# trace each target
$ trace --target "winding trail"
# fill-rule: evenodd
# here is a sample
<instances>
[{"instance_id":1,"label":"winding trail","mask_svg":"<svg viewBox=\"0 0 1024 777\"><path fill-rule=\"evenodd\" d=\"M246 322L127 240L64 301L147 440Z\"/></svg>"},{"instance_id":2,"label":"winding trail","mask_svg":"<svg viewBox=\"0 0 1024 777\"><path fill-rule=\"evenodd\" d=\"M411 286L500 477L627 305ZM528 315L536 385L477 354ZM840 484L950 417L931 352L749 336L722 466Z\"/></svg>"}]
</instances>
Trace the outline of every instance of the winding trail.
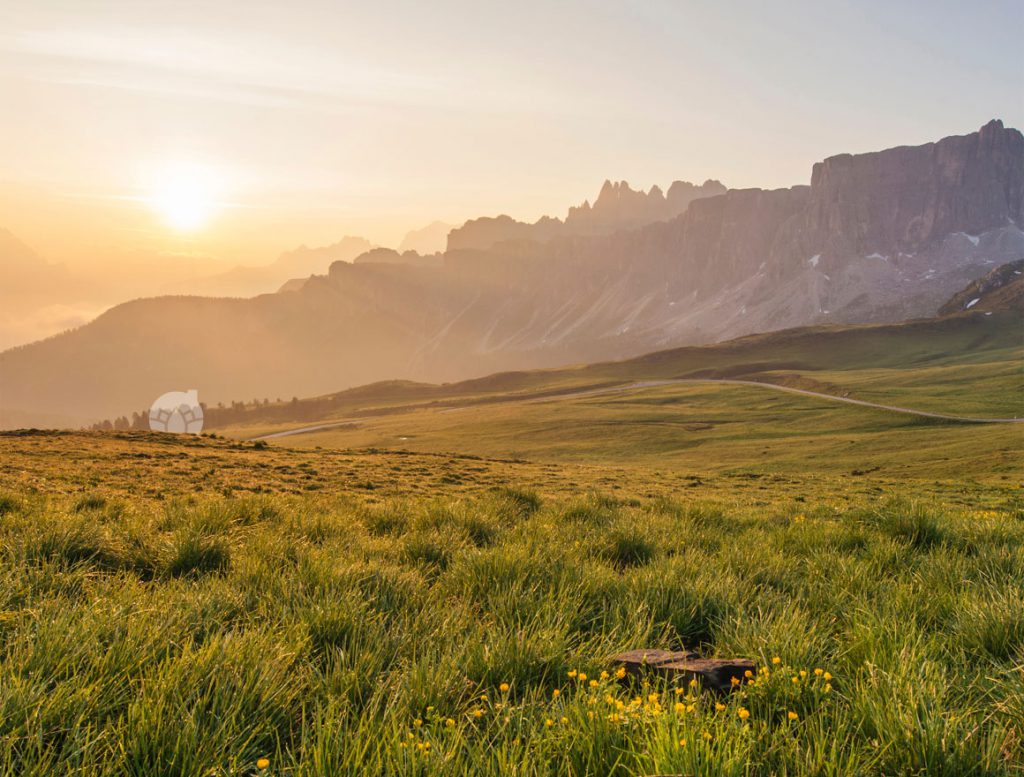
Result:
<instances>
[{"instance_id":1,"label":"winding trail","mask_svg":"<svg viewBox=\"0 0 1024 777\"><path fill-rule=\"evenodd\" d=\"M696 379L674 379L642 381L624 385L555 395L524 401L531 402L542 402L568 398L614 393L660 386L694 384L719 384L749 386L764 388L836 402L841 402L875 409L924 417L968 423L1024 423L1024 418L985 418L947 414L900 407L780 385L768 382L734 379L694 378Z\"/></svg>"},{"instance_id":2,"label":"winding trail","mask_svg":"<svg viewBox=\"0 0 1024 777\"><path fill-rule=\"evenodd\" d=\"M811 397L833 402L840 402L879 410L950 421L975 424L1015 424L1024 423L1024 418L984 418L940 413L900 407L780 385L766 382L736 379L693 378L642 381L616 386L546 395L542 397L517 399L510 397L499 402L535 403L557 401L565 399L619 393L648 388L673 385L723 384L757 387ZM256 437L251 439L274 439L315 432L359 423L361 419L353 418L281 431ZM451 412L464 409L464 407L447 408L441 412Z\"/></svg>"}]
</instances>

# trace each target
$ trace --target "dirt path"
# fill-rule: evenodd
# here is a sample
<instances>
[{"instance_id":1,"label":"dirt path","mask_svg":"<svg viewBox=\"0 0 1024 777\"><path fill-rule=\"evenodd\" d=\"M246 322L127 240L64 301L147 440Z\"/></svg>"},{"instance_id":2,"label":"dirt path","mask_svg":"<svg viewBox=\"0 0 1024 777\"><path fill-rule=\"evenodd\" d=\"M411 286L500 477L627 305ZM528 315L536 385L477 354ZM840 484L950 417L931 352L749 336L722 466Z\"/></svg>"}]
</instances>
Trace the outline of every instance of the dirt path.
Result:
<instances>
[{"instance_id":1,"label":"dirt path","mask_svg":"<svg viewBox=\"0 0 1024 777\"><path fill-rule=\"evenodd\" d=\"M925 417L969 423L1024 423L1024 418L983 418L939 413L900 407L780 385L767 382L733 379L708 379L674 379L642 381L620 386L588 390L529 400L529 402L541 402L574 397L583 397L670 385L699 384L720 384L750 386L775 390L837 402L842 402L876 409Z\"/></svg>"}]
</instances>

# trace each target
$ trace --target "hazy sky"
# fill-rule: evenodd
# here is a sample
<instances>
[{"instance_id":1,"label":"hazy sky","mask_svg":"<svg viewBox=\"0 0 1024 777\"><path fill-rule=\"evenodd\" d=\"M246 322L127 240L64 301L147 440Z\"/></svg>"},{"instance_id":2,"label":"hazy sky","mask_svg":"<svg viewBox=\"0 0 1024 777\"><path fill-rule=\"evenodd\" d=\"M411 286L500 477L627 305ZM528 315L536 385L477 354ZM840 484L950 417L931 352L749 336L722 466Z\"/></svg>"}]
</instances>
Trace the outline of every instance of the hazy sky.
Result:
<instances>
[{"instance_id":1,"label":"hazy sky","mask_svg":"<svg viewBox=\"0 0 1024 777\"><path fill-rule=\"evenodd\" d=\"M625 179L638 186L717 177L729 186L779 187L808 181L811 163L830 154L917 143L974 130L993 116L1024 127L1024 66L1020 51L1024 2L854 1L697 2L417 1L333 2L0 0L0 223L53 259L187 253L260 263L299 243L324 244L351 233L392 245L411 227L501 212L531 220L545 213L562 216L568 204L593 196L604 178ZM182 203L197 186L217 207L195 215ZM201 227L181 230L193 218Z\"/></svg>"}]
</instances>

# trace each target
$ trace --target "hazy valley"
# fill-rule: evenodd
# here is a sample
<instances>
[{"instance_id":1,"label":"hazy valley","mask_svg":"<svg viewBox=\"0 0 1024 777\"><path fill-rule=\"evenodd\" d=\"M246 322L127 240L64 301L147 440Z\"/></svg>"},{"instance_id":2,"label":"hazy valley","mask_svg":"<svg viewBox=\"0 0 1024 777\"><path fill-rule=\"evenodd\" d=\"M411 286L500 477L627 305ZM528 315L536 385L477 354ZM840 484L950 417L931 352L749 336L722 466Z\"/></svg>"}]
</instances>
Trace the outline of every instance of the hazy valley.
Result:
<instances>
[{"instance_id":1,"label":"hazy valley","mask_svg":"<svg viewBox=\"0 0 1024 777\"><path fill-rule=\"evenodd\" d=\"M775 191L733 190L717 195L717 184L670 186L670 197L607 184L592 207L574 209L566 220L511 227L511 220L479 220L450 233L450 247L441 258L379 251L331 264L329 272L248 300L169 296L125 303L86 326L47 341L2 353L5 426L54 422L84 424L143 405L170 383L201 387L209 404L244 397L308 396L383 379L452 380L503 370L620 358L674 345L713 342L745 334L819 323L891 322L932 315L955 293L999 265L1024 256L1024 137L994 121L975 133L921 146L830 158L814 167L810 185ZM672 199L687 200L679 216L628 230L618 226L664 215ZM592 234L600 217L609 225L607 234ZM582 222L587 233L571 231Z\"/></svg>"}]
</instances>

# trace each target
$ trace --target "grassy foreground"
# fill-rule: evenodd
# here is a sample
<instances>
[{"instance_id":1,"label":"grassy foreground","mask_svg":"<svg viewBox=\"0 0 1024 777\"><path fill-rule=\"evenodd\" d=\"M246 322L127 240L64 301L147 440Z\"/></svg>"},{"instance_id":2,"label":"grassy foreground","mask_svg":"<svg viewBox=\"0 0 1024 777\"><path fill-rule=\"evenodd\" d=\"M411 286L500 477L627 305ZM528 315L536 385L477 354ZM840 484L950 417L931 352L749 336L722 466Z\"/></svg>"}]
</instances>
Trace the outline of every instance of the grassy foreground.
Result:
<instances>
[{"instance_id":1,"label":"grassy foreground","mask_svg":"<svg viewBox=\"0 0 1024 777\"><path fill-rule=\"evenodd\" d=\"M741 495L726 485L695 497L671 486L643 497L557 496L485 484L464 493L440 483L431 496L388 497L345 489L291 494L173 496L172 489L125 499L122 485L135 464L112 455L123 473L96 472L72 494L55 495L59 461L37 458L21 452L41 481L17 478L19 465L0 473L0 553L0 771L6 774L171 775L445 775L852 774L1007 775L1024 773L1024 512L1011 490L992 490L985 509L906 502L883 487L839 494L824 488ZM708 655L755 657L760 670L749 684L722 698L689 686L625 685L602 673L612 652L637 647L698 647ZM198 466L200 451L170 446L165 471Z\"/></svg>"}]
</instances>

